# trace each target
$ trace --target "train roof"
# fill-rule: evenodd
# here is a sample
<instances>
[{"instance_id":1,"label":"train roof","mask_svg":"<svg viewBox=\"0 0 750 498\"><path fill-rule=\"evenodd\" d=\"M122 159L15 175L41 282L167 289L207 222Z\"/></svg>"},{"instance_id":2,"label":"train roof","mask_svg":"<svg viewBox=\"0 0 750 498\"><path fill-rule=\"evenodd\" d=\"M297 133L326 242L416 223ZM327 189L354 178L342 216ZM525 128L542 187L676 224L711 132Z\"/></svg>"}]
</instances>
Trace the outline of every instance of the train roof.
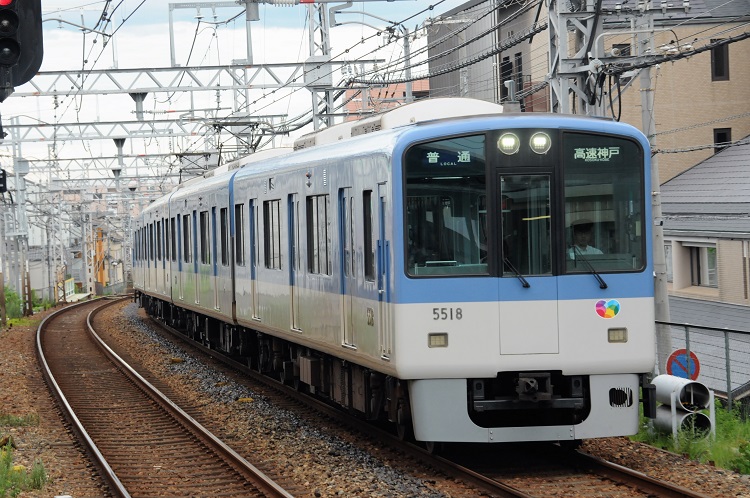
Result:
<instances>
[{"instance_id":1,"label":"train roof","mask_svg":"<svg viewBox=\"0 0 750 498\"><path fill-rule=\"evenodd\" d=\"M444 97L440 98L423 99L388 110L378 114L355 121L349 121L318 131L302 136L294 142L294 150L302 149L343 140L377 131L393 129L398 127L440 119L462 117L499 114L503 112L503 106L490 102L476 99L460 97Z\"/></svg>"}]
</instances>

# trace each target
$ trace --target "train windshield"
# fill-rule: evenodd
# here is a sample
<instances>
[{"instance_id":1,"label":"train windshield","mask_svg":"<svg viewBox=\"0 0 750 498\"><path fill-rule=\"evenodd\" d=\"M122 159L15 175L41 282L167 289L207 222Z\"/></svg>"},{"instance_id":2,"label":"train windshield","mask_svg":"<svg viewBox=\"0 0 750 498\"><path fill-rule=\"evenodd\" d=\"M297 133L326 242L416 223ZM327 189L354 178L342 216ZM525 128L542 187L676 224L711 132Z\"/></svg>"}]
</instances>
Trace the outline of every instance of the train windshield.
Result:
<instances>
[{"instance_id":1,"label":"train windshield","mask_svg":"<svg viewBox=\"0 0 750 498\"><path fill-rule=\"evenodd\" d=\"M564 256L566 272L596 272L639 270L645 267L643 212L643 153L635 142L612 136L575 133L565 133L562 146L564 179L565 234L567 245Z\"/></svg>"},{"instance_id":2,"label":"train windshield","mask_svg":"<svg viewBox=\"0 0 750 498\"><path fill-rule=\"evenodd\" d=\"M408 150L406 157L406 172L407 194L406 198L407 250L407 272L412 275L488 274L487 253L487 203L484 134L443 140L415 146Z\"/></svg>"},{"instance_id":3,"label":"train windshield","mask_svg":"<svg viewBox=\"0 0 750 498\"><path fill-rule=\"evenodd\" d=\"M616 136L568 131L519 129L512 131L450 138L415 145L408 149L404 158L405 186L405 267L409 276L498 275L505 277L558 275L568 273L586 273L640 271L645 268L644 185L644 153L636 142ZM531 149L536 135L546 136L549 147L541 152Z\"/></svg>"}]
</instances>

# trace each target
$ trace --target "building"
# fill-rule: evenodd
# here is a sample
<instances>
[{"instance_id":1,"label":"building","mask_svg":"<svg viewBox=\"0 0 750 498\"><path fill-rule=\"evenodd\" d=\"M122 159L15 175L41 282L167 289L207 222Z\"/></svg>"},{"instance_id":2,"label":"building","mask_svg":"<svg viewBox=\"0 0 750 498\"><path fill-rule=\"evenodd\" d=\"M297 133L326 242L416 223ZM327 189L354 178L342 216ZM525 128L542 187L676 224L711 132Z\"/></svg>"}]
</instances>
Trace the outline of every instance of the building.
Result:
<instances>
[{"instance_id":1,"label":"building","mask_svg":"<svg viewBox=\"0 0 750 498\"><path fill-rule=\"evenodd\" d=\"M750 331L750 136L746 136L740 145L729 147L666 182L662 187L661 194L664 217L664 232L668 279L673 321Z\"/></svg>"},{"instance_id":2,"label":"building","mask_svg":"<svg viewBox=\"0 0 750 498\"><path fill-rule=\"evenodd\" d=\"M642 17L633 14L642 4L604 0L602 5L604 33L590 49L591 59L599 59L615 68L667 57L673 60L652 66L651 88L654 96L653 114L642 113L643 86L636 72L607 76L592 86L592 97L604 101L608 115L644 130L646 119L655 119L656 133L653 139L657 148L660 184L713 155L715 146L724 146L750 134L750 42L746 23L750 8L750 0L695 0L651 5L655 33L647 44L638 43L634 21ZM543 5L503 0L472 0L435 18L427 27L430 47L430 96L463 96L504 103L510 95L503 82L510 80L515 82L522 110L529 112L550 110L549 63L550 56L547 11ZM720 45L719 41L737 38L736 42Z\"/></svg>"}]
</instances>

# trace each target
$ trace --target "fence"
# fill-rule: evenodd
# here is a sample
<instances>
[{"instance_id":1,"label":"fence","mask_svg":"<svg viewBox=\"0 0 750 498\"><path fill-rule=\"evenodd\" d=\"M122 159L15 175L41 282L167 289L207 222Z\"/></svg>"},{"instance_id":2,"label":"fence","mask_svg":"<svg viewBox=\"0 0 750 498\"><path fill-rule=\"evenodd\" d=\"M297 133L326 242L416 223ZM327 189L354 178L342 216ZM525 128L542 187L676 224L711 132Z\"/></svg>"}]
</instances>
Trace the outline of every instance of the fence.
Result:
<instances>
[{"instance_id":1,"label":"fence","mask_svg":"<svg viewBox=\"0 0 750 498\"><path fill-rule=\"evenodd\" d=\"M686 349L685 359L690 362L691 352L697 357L699 365L697 380L727 399L728 409L732 408L733 401L745 398L750 392L750 332L725 328L717 328L689 324L657 321L658 325L669 327L673 349ZM686 365L688 371L696 367L689 364Z\"/></svg>"}]
</instances>

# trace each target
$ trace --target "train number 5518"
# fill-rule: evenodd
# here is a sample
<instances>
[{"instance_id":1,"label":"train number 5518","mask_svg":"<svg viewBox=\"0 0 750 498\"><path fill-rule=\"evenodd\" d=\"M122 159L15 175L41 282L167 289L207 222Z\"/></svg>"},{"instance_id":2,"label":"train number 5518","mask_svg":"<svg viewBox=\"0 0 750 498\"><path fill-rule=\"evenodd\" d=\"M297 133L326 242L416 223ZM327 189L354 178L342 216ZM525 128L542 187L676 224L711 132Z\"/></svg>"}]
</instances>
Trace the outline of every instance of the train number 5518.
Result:
<instances>
[{"instance_id":1,"label":"train number 5518","mask_svg":"<svg viewBox=\"0 0 750 498\"><path fill-rule=\"evenodd\" d=\"M462 308L433 308L433 320L462 320Z\"/></svg>"}]
</instances>

